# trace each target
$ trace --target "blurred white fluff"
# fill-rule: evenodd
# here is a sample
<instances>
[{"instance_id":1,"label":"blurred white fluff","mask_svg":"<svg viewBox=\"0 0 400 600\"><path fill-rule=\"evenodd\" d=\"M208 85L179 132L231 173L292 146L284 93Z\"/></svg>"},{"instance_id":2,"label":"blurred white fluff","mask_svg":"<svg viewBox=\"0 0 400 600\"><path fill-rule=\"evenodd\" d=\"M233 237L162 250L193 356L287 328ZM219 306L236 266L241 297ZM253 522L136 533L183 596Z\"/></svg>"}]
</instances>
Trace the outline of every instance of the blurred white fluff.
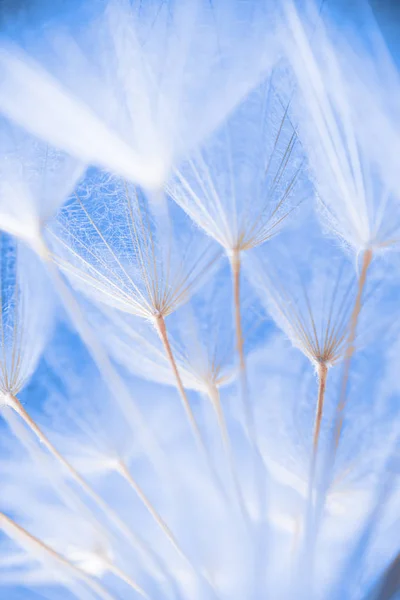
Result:
<instances>
[{"instance_id":1,"label":"blurred white fluff","mask_svg":"<svg viewBox=\"0 0 400 600\"><path fill-rule=\"evenodd\" d=\"M29 130L86 162L102 166L148 188L159 188L163 183L174 161L211 132L257 82L275 56L274 26L277 3L228 1L209 3L204 0L138 3L127 0L110 0L105 7L101 3L93 6L97 15L88 25L83 14L82 31L70 35L62 30L53 32L46 67L38 66L14 47L5 45L0 51L0 110Z\"/></svg>"},{"instance_id":2,"label":"blurred white fluff","mask_svg":"<svg viewBox=\"0 0 400 600\"><path fill-rule=\"evenodd\" d=\"M34 253L21 242L4 233L0 233L0 390L4 396L17 394L24 386L34 371L48 338L52 324L53 302L52 290L48 290L48 280L45 270Z\"/></svg>"},{"instance_id":3,"label":"blurred white fluff","mask_svg":"<svg viewBox=\"0 0 400 600\"><path fill-rule=\"evenodd\" d=\"M393 178L386 177L376 158L376 148L389 143L392 136L385 142L383 130L374 141L375 149L371 150L372 142L366 143L366 131L371 123L375 131L375 125L382 117L382 107L376 99L373 79L368 79L370 71L354 61L354 51L350 50L343 31L339 35L331 23L325 25L323 19L318 17L316 7L313 2L306 2L304 12L301 17L293 2L287 2L284 7L290 33L285 50L295 75L296 87L291 107L297 130L306 151L319 199L320 210L327 226L357 253L365 250L378 251L397 245L400 222L399 188L393 185ZM361 44L355 27L351 32L357 46ZM314 32L310 32L309 21L316 24ZM368 105L368 115L363 111Z\"/></svg>"},{"instance_id":4,"label":"blurred white fluff","mask_svg":"<svg viewBox=\"0 0 400 600\"><path fill-rule=\"evenodd\" d=\"M366 3L358 3L356 13L357 19L343 32L336 35L340 40L340 51L338 55L340 66L347 83L347 92L352 105L356 107L354 118L357 123L357 130L364 147L378 169L380 177L395 194L399 197L399 175L396 157L399 150L399 137L400 116L397 98L400 92L400 81L398 69L391 54L370 6ZM337 42L332 36L332 43Z\"/></svg>"},{"instance_id":5,"label":"blurred white fluff","mask_svg":"<svg viewBox=\"0 0 400 600\"><path fill-rule=\"evenodd\" d=\"M158 507L197 567L199 574L203 569L210 579L215 594L223 598L239 598L257 583L253 581L252 566L255 558L252 542L232 506L224 506L216 496L207 474L198 465L197 458L186 444L182 454L182 444L185 439L185 426L171 404L163 413L163 419L159 419L156 411L151 418L151 427L163 433L166 450L174 465L174 487L178 494L169 508L154 473L143 464L144 458L134 461L134 470L139 474L142 484L154 497ZM19 484L15 477L14 461L10 458L2 467L2 478L5 483L1 504L3 510L13 507L13 512L28 530L45 541L70 561L80 566L89 574L97 577L118 595L119 589L122 597L136 597L126 586L120 588L117 581L107 576L107 569L112 573L115 565L144 586L151 597L156 582L149 579L130 549L128 555L121 541L109 540L106 546L99 532L94 532L87 515L74 514L69 507L63 507L53 499L53 494L47 484L54 478L49 470L47 480L38 476L34 480L25 476L30 464L19 470L19 476L29 487L25 495L18 495ZM159 530L154 528L140 509L129 489L117 485L110 472L104 471L101 489L104 496L117 504L126 521L147 538L151 546L166 564L170 578L174 580L183 597L213 597L212 593L198 587L198 579L165 542ZM19 569L14 570L3 555L2 565L7 574L3 581L3 585L19 579L30 586L56 583L63 585L62 578L46 569L31 573L32 561L26 554L15 559ZM286 518L278 503L270 514L277 528L273 535L280 548L281 528L286 538ZM77 433L70 422L65 437L65 448L76 442ZM169 596L169 583L163 582L162 592ZM274 561L268 561L268 571L272 575ZM32 512L27 509L31 503L36 507ZM84 407L78 398L77 406ZM7 545L3 552L10 551Z\"/></svg>"},{"instance_id":6,"label":"blurred white fluff","mask_svg":"<svg viewBox=\"0 0 400 600\"><path fill-rule=\"evenodd\" d=\"M26 133L15 125L2 119L0 123L0 228L30 243L35 249L40 251L43 229L44 225L55 213L72 191L83 171L83 165Z\"/></svg>"},{"instance_id":7,"label":"blurred white fluff","mask_svg":"<svg viewBox=\"0 0 400 600\"><path fill-rule=\"evenodd\" d=\"M55 31L43 70L9 45L0 51L0 110L62 150L49 149L27 136L13 137L12 168L0 162L0 228L8 231L0 235L0 409L17 441L0 422L0 597L9 598L14 586L23 586L29 596L91 600L133 599L200 600L394 600L394 594L380 595L382 573L397 565L399 486L398 329L385 325L397 320L398 273L385 259L371 264L350 349L354 355L349 380L349 403L335 465L324 479L329 479L315 539L314 566L299 573L313 499L313 478L310 474L311 431L316 422L315 371L323 385L319 430L319 458L325 458L334 428L341 369L332 367L346 360L350 316L356 292L353 268L320 233L309 202L295 223L265 247L296 207L314 194L303 168L307 160L329 227L357 252L394 247L398 223L395 160L386 165L372 144L373 135L356 104L365 89L366 104L382 124L381 133L397 149L396 107L391 103L384 117L385 95L367 91L367 81L380 78L369 61L367 76L351 81L362 63L331 24L324 27L313 12L300 15L290 2L122 1L93 4L97 17L89 26L83 20L75 36ZM63 275L54 281L65 293L71 323L60 313L54 338L47 339L53 319L51 289L34 251L23 246L22 239L37 250L43 237ZM276 59L274 9L280 5L287 23L280 45L292 65L285 71ZM257 444L247 434L240 397L246 395L254 415ZM63 151L111 172L92 166L76 187L83 166ZM187 426L187 417L203 445L203 455L194 445ZM186 408L186 421L170 385L176 385ZM240 393L230 384L247 369ZM235 354L244 344L242 365L236 366ZM291 82L293 67L298 85L286 98ZM22 409L26 401L36 413L35 420ZM389 287L387 300L377 282ZM44 49L37 39L36 59ZM388 65L387 78L396 90Z\"/></svg>"},{"instance_id":8,"label":"blurred white fluff","mask_svg":"<svg viewBox=\"0 0 400 600\"><path fill-rule=\"evenodd\" d=\"M399 487L398 471L392 475L384 464L397 446L398 425L395 419L382 415L378 419L375 409L386 402L390 408L390 399L382 395L377 400L377 391L374 387L375 374L363 372L363 385L355 387L352 397L353 411L343 434L342 454L326 498L322 527L319 533L315 557L315 568L313 574L314 592L300 593L301 598L369 598L367 591L379 573L382 565L392 557L397 547L395 536ZM277 337L257 354L249 366L251 381L258 380L258 389L268 397L268 402L259 402L256 407L257 422L264 424L260 444L271 478L282 486L283 495L280 499L280 508L285 507L291 519L293 561L298 560L298 553L307 501L307 492L309 473L310 433L315 406L315 378L307 367L308 360L295 350L288 350L281 338ZM327 387L326 410L326 421L321 430L321 443L322 449L330 438L334 403L338 385L337 371L333 369L331 385ZM367 542L357 559L351 553L366 528L372 528L374 539ZM392 481L387 503L376 506L377 496L382 490L382 481L387 477ZM370 557L367 570L362 574L356 568L366 569L365 554ZM378 510L379 518L375 520L370 516L373 509ZM289 586L285 598L292 598L293 588ZM361 582L357 594L352 586L355 581ZM274 494L274 487L271 483L270 493ZM281 368L284 355L285 368ZM351 575L354 566L355 580ZM295 504L289 505L290 497ZM337 586L340 581L340 594Z\"/></svg>"},{"instance_id":9,"label":"blurred white fluff","mask_svg":"<svg viewBox=\"0 0 400 600\"><path fill-rule=\"evenodd\" d=\"M206 572L212 583L211 591L203 588L191 570L171 549L140 508L129 488L117 484L110 470L103 469L100 488L103 496L116 507L130 526L144 537L166 565L170 577L177 587L174 594L169 582L152 580L123 541L112 536L104 538L102 528L94 527L87 513L59 502L49 484L59 481L50 467L43 472L35 466L36 476L31 478L32 463L18 453L1 462L2 489L1 510L10 510L28 531L39 537L91 577L98 580L117 597L134 598L137 594L115 574L122 572L142 586L151 598L162 592L167 597L193 597L239 598L246 594L256 597L261 589L277 598L290 598L293 590L287 577L295 561L306 497L307 473L296 472L286 461L291 451L285 445L285 432L293 443L296 437L288 429L289 423L274 419L274 410L284 404L283 399L295 401L304 375L291 360L292 369L274 374L274 361L280 364L288 358L287 349L275 340L263 347L261 352L249 362L251 380L263 396L268 389L268 402L258 402L257 415L265 425L260 440L269 469L268 519L272 553L262 556L264 579L254 579L254 545L233 506L224 506L216 495L208 474L198 465L198 459L186 442L186 433L183 419L164 395L162 414L155 410L148 410L147 418L152 429L159 435L174 467L173 489L178 493L173 502L169 502L154 472L148 468L145 456L137 456L132 463L133 469L199 570ZM358 478L357 465L349 464L350 474L345 470L334 483L327 498L327 511L319 544L316 583L319 594L328 598L337 584L336 578L347 561L349 540L357 540L374 504L376 478ZM94 375L81 370L85 363L79 353L68 357L69 362L53 363L66 383L72 387L67 393L77 418L76 424L87 422L78 434L71 409L63 414L63 403L56 398L59 384L52 384L47 371L43 375L43 385L47 388L46 397L53 415L53 427L64 427L58 436L66 450L76 448L79 438L89 446L93 446L89 433L102 437L98 424L115 439L106 410L93 421L87 404L107 402ZM70 578L46 565L38 567L27 553L18 552L2 540L0 558L2 586L20 582L39 591L46 585L53 589L52 598ZM393 549L395 533L387 530L396 520L396 500L395 496L382 524L375 533L377 539L370 547L371 556L386 542L379 564L384 564ZM242 475L241 483L246 494L251 494L246 475L250 457L236 436L235 442L240 448L239 468ZM99 483L99 473L86 468L75 453L76 464ZM374 579L376 571L372 567L368 575L368 583ZM154 403L159 393L155 389L150 393ZM295 461L299 459L299 449L293 448ZM86 386L89 375L93 389ZM274 440L280 441L272 454ZM265 370L266 357L271 373Z\"/></svg>"},{"instance_id":10,"label":"blurred white fluff","mask_svg":"<svg viewBox=\"0 0 400 600\"><path fill-rule=\"evenodd\" d=\"M116 504L127 524L144 537L168 569L168 579L173 580L183 596L202 597L198 588L202 569L206 569L214 585L218 584L228 597L230 591L238 598L241 591L235 589L238 585L244 593L250 566L248 554L252 552L250 541L245 535L240 522L229 507L224 507L216 496L207 475L198 464L197 458L187 445L185 454L181 452L182 444L186 438L182 420L171 405L166 404L162 419L156 412L147 414L153 430L161 433L169 456L173 458L175 480L171 483L180 500L171 504L166 503L165 489L160 489L160 482L148 466L145 457L140 456L133 462L133 469L141 484L154 498L157 506L198 569L198 574L173 550L137 502L129 487L118 484L106 468L103 472L101 487L103 496ZM107 579L107 571L118 575L117 568L145 587L151 597L159 582L150 578L131 548L127 549L122 541L111 536L105 540L100 529L95 531L87 513L73 512L70 506L63 506L56 500L48 484L58 482L49 468L41 478L39 469L35 479L26 476L31 464L19 470L20 479L32 482L25 495L18 494L11 457L2 466L2 479L5 485L1 503L2 510L12 508L13 514L17 514L27 530L38 536L63 556L90 574L104 580L118 594L118 582ZM66 450L75 445L79 434L70 415L66 414L64 419L57 418L65 430L63 435ZM35 585L35 579L29 579L31 559L26 555L18 561L21 570L13 574L24 582L24 571L28 570L27 584ZM45 570L38 573L36 585L55 582L64 583L58 575ZM88 421L84 436L89 443L87 434L92 424L86 405L87 400L77 398L75 407L84 411ZM96 417L106 431L109 423L105 413ZM122 586L121 597L136 597L129 587ZM170 597L170 581L162 581L162 593ZM230 575L232 560L237 566L237 576L233 582ZM4 579L3 584L12 583L13 576L12 570ZM1 560L3 569L10 570L10 564L5 560ZM98 481L99 474L89 469L88 473ZM213 534L204 535L208 526L212 526ZM35 504L34 511L27 511L28 504ZM46 526L42 528L44 511ZM226 549L230 544L231 550L227 555ZM78 421L84 421L77 412Z\"/></svg>"},{"instance_id":11,"label":"blurred white fluff","mask_svg":"<svg viewBox=\"0 0 400 600\"><path fill-rule=\"evenodd\" d=\"M220 257L220 250L196 229L183 212L175 204L171 203L175 219L171 220L169 212L168 199L161 194L156 201L149 201L140 189L118 178L104 178L98 173L99 180L92 179L84 182L71 201L62 210L57 221L49 232L54 251L54 259L76 288L94 301L147 320L153 324L162 342L189 424L200 450L209 461L205 447L179 372L171 346L165 319L188 301L195 290L210 273ZM81 198L81 190L87 184L88 198Z\"/></svg>"}]
</instances>

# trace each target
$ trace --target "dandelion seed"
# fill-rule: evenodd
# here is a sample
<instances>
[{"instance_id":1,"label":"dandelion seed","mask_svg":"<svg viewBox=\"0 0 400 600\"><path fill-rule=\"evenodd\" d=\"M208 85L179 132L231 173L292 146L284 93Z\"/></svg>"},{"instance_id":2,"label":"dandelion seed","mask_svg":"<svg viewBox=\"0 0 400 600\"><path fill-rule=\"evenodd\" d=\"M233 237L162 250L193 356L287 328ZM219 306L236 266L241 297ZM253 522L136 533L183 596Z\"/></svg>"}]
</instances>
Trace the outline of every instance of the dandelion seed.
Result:
<instances>
[{"instance_id":1,"label":"dandelion seed","mask_svg":"<svg viewBox=\"0 0 400 600\"><path fill-rule=\"evenodd\" d=\"M2 249L1 276L1 300L0 323L1 348L0 367L0 383L3 404L13 409L43 445L73 479L107 516L122 533L136 545L137 541L124 523L59 452L37 424L30 416L17 396L31 375L36 366L45 343L51 321L51 295L43 299L43 289L47 280L37 259L27 248L23 248L20 242L16 242L6 234L1 234Z\"/></svg>"},{"instance_id":2,"label":"dandelion seed","mask_svg":"<svg viewBox=\"0 0 400 600\"><path fill-rule=\"evenodd\" d=\"M0 386L2 395L6 398L11 395L15 395L23 388L35 369L46 341L52 322L52 311L53 305L51 292L44 295L43 291L47 283L46 274L35 255L20 242L5 233L0 233L1 254L0 272Z\"/></svg>"},{"instance_id":3,"label":"dandelion seed","mask_svg":"<svg viewBox=\"0 0 400 600\"><path fill-rule=\"evenodd\" d=\"M42 235L45 224L54 214L69 195L83 172L83 166L63 153L59 152L27 134L15 126L2 119L0 123L0 229L23 240L34 248L39 254L43 254L42 245Z\"/></svg>"},{"instance_id":4,"label":"dandelion seed","mask_svg":"<svg viewBox=\"0 0 400 600\"><path fill-rule=\"evenodd\" d=\"M13 596L15 586L28 595L87 600L122 598L214 600L270 599L393 600L398 593L399 432L397 402L399 391L397 362L398 278L395 253L399 245L398 74L368 9L316 2L175 0L148 2L109 0L66 9L48 19L10 18L12 40L0 42L0 184L0 398L5 426L0 422L0 595ZM338 243L353 260L335 254ZM319 221L310 201L315 196ZM63 305L53 301L53 287ZM274 322L291 342L275 331Z\"/></svg>"},{"instance_id":5,"label":"dandelion seed","mask_svg":"<svg viewBox=\"0 0 400 600\"><path fill-rule=\"evenodd\" d=\"M274 55L274 30L272 25L276 17L275 2L269 6L254 1L245 6L240 2L218 5L197 0L189 3L158 1L145 6L126 0L111 0L105 5L94 6L89 22L85 11L79 18L81 29L65 33L65 27L54 28L51 38L39 55L48 57L44 68L36 64L17 49L3 44L0 55L1 80L0 95L0 110L29 130L84 161L106 168L147 188L161 188L175 159L210 133L258 81ZM270 27L270 34L266 36L266 27Z\"/></svg>"},{"instance_id":6,"label":"dandelion seed","mask_svg":"<svg viewBox=\"0 0 400 600\"><path fill-rule=\"evenodd\" d=\"M269 265L265 259L256 266L254 259L248 267L249 275L265 303L267 309L278 325L288 336L294 346L301 350L315 368L318 381L318 390L314 421L312 447L308 486L308 504L304 531L305 551L312 562L313 549L310 545L309 539L312 534L312 524L315 519L312 510L318 452L328 374L331 367L345 359L348 345L349 325L355 293L354 277L346 271L346 264L333 265L331 256L328 264L321 255L318 261L314 258L313 277L305 270L305 274L309 279L308 285L292 273L297 260L289 254L285 262L284 255L279 259L280 268L285 275L285 284L271 261ZM303 255L308 256L304 248ZM310 262L305 258L306 265Z\"/></svg>"},{"instance_id":7,"label":"dandelion seed","mask_svg":"<svg viewBox=\"0 0 400 600\"><path fill-rule=\"evenodd\" d=\"M362 143L364 135L358 118L358 105L351 101L359 80L349 82L349 67L352 63L352 57L342 36L335 35L334 42L332 30L319 19L312 42L308 39L304 23L292 5L288 5L287 15L293 40L288 46L289 59L293 67L298 87L296 96L291 105L292 117L296 124L296 130L305 148L313 175L313 182L317 191L320 211L327 228L331 230L359 255L368 249L374 253L384 250L396 244L396 229L400 224L396 191L383 176L369 150ZM370 121L379 116L379 106L370 102ZM366 87L366 82L361 78L361 85Z\"/></svg>"},{"instance_id":8,"label":"dandelion seed","mask_svg":"<svg viewBox=\"0 0 400 600\"><path fill-rule=\"evenodd\" d=\"M80 191L60 213L57 223L49 229L50 235L55 245L56 259L64 271L79 290L94 299L128 313L149 320L155 320L158 316L165 318L184 304L218 258L218 252L186 226L186 230L178 232L170 230L168 221L157 224L142 193L122 180L105 178L108 191L94 177L88 184L90 198L81 198ZM178 251L178 244L185 244L185 253ZM168 248L162 247L160 239L168 243ZM173 235L182 235L181 240L174 239Z\"/></svg>"},{"instance_id":9,"label":"dandelion seed","mask_svg":"<svg viewBox=\"0 0 400 600\"><path fill-rule=\"evenodd\" d=\"M215 276L208 280L186 305L168 319L169 335L172 350L184 387L196 391L209 399L215 413L232 477L235 471L232 460L232 451L220 398L220 388L227 386L235 380L237 370L234 365L234 341L231 329L231 312L226 308L230 300L229 286L220 285L224 274L219 270ZM130 315L119 313L114 313L108 309L93 312L93 307L91 311L94 327L102 331L111 355L126 369L149 380L169 385L175 385L174 378L159 339L145 322ZM249 302L244 305L246 317L245 334L247 342L255 337L262 318L255 319L254 307Z\"/></svg>"},{"instance_id":10,"label":"dandelion seed","mask_svg":"<svg viewBox=\"0 0 400 600\"><path fill-rule=\"evenodd\" d=\"M55 260L78 289L95 300L151 322L159 335L191 428L202 453L207 457L207 453L181 378L172 350L164 319L185 303L219 258L219 254L206 239L196 239L193 230L185 230L183 222L179 232L185 236L179 242L170 228L168 213L161 214L161 219L153 217L143 193L124 181L105 178L112 201L106 202L100 197L108 189L98 183L91 190L91 196L83 202L78 191L74 201L61 212L56 227L49 231L55 246ZM177 249L180 243L185 244L184 254ZM160 246L160 238L166 243ZM82 219L86 226L82 229Z\"/></svg>"},{"instance_id":11,"label":"dandelion seed","mask_svg":"<svg viewBox=\"0 0 400 600\"><path fill-rule=\"evenodd\" d=\"M357 331L360 307L371 262L375 255L396 248L400 221L399 216L399 200L397 191L384 175L374 155L365 143L365 124L361 124L354 99L362 88L365 93L368 85L361 72L350 74L355 63L351 52L343 36L334 35L334 28L317 19L318 25L312 40L308 39L305 26L306 18L302 21L293 4L286 7L286 15L293 40L288 46L289 59L294 70L298 89L298 106L294 110L298 133L307 153L319 201L319 209L326 227L362 258L357 296L351 317L347 353L343 369L343 377L336 417L336 448L339 443L347 394L347 387L353 351L352 347ZM380 120L380 106L369 93L368 100L370 121ZM316 16L315 7L310 3L310 15ZM354 30L355 44L360 43L360 38Z\"/></svg>"},{"instance_id":12,"label":"dandelion seed","mask_svg":"<svg viewBox=\"0 0 400 600\"><path fill-rule=\"evenodd\" d=\"M3 159L0 200L3 206L3 215L0 227L9 230L28 242L42 257L47 258L47 251L43 236L44 225L67 195L71 185L75 184L82 171L82 166L75 161L39 143L7 124L1 134L5 152ZM21 260L13 259L10 238L2 234L2 240L6 240L2 273L6 289L2 292L4 304L1 308L2 354L3 393L5 397L5 403L11 406L34 432L43 444L95 501L109 511L102 501L59 453L28 414L16 396L36 364L43 346L50 314L49 296L40 298L38 294L40 285L44 285L45 277L39 273L38 289L32 293L32 274L28 272L27 250L23 250L25 265ZM43 302L42 307L37 306L35 315L28 311L27 299L30 295L38 297L38 302ZM14 266L22 263L23 271L22 279ZM30 342L30 349L28 354L23 345ZM55 190L55 185L64 184L64 188ZM124 525L117 519L118 526L124 530Z\"/></svg>"},{"instance_id":13,"label":"dandelion seed","mask_svg":"<svg viewBox=\"0 0 400 600\"><path fill-rule=\"evenodd\" d=\"M243 396L245 399L245 359L243 341L241 307L241 254L262 244L277 234L285 219L299 202L299 185L301 178L303 156L287 113L275 89L273 76L269 76L264 83L251 93L230 117L226 123L189 159L180 165L168 187L170 194L197 224L223 247L230 259L232 274L232 293L235 310L235 323ZM254 440L254 423L246 405L246 417L249 434Z\"/></svg>"}]
</instances>

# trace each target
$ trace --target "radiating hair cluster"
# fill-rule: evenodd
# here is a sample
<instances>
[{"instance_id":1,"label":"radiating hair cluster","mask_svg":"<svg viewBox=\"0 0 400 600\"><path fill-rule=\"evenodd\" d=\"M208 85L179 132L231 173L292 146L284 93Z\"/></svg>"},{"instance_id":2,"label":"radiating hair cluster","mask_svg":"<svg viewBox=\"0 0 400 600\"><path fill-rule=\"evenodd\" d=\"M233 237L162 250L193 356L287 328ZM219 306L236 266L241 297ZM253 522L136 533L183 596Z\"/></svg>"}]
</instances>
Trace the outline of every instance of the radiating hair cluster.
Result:
<instances>
[{"instance_id":1,"label":"radiating hair cluster","mask_svg":"<svg viewBox=\"0 0 400 600\"><path fill-rule=\"evenodd\" d=\"M395 600L400 595L399 494L399 333L400 148L399 73L389 43L366 3L306 0L74 0L67 6L38 0L0 21L0 597L92 600L147 599Z\"/></svg>"}]
</instances>

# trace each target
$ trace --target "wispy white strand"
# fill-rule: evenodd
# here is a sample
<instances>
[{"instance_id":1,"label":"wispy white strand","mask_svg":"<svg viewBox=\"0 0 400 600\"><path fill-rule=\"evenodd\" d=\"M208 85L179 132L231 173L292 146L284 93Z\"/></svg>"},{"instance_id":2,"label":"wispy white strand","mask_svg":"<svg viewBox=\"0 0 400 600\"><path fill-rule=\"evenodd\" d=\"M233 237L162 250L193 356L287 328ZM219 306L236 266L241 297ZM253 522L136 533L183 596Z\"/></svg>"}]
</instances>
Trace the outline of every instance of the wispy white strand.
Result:
<instances>
[{"instance_id":1,"label":"wispy white strand","mask_svg":"<svg viewBox=\"0 0 400 600\"><path fill-rule=\"evenodd\" d=\"M398 572L398 319L398 259L395 254L400 234L398 150L399 146L398 73L368 8L350 7L348 13L314 1L94 1L39 28L31 21L32 34L18 33L20 44L0 40L0 189L0 413L0 529L0 595L12 595L14 586L47 598L217 600L267 597L276 600L394 600L398 590L392 583ZM334 246L339 244L352 254L354 266Z\"/></svg>"}]
</instances>

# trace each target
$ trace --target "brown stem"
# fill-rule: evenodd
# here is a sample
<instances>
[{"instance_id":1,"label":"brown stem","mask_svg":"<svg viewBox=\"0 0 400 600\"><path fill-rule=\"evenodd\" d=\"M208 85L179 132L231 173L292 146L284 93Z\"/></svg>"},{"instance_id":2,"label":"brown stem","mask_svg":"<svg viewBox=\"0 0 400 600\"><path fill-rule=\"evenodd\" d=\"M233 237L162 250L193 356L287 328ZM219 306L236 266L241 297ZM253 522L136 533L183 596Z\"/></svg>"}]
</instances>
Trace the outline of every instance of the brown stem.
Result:
<instances>
[{"instance_id":1,"label":"brown stem","mask_svg":"<svg viewBox=\"0 0 400 600\"><path fill-rule=\"evenodd\" d=\"M319 441L325 396L328 368L325 363L319 363L317 372L318 376L318 394L317 405L315 415L313 435L313 445L309 479L309 500L310 502L314 485L315 471L318 452Z\"/></svg>"},{"instance_id":2,"label":"brown stem","mask_svg":"<svg viewBox=\"0 0 400 600\"><path fill-rule=\"evenodd\" d=\"M154 320L155 327L164 347L165 352L175 378L176 385L187 417L195 439L202 452L206 452L200 431L195 418L186 393L170 344L164 317L161 315L157 315Z\"/></svg>"},{"instance_id":3,"label":"brown stem","mask_svg":"<svg viewBox=\"0 0 400 600\"><path fill-rule=\"evenodd\" d=\"M221 404L219 391L216 385L210 385L207 391L208 396L210 400L216 415L218 426L220 430L222 441L229 460L232 460L232 451L228 432L224 415Z\"/></svg>"},{"instance_id":4,"label":"brown stem","mask_svg":"<svg viewBox=\"0 0 400 600\"><path fill-rule=\"evenodd\" d=\"M373 257L373 253L371 249L367 249L364 253L356 298L350 319L349 326L349 331L346 348L339 401L336 410L334 447L330 450L328 468L332 469L336 454L343 424L344 412L346 404L347 387L353 354L358 322L362 304L362 299L367 277L367 274ZM313 483L315 467L316 450L315 441L318 443L319 431L319 427L315 430L315 434L318 430L318 436L316 439L314 433L314 448L309 485L309 519L307 531L308 535L306 539L311 545L308 549L311 563L311 573L314 567L313 561L314 557L314 546L319 527L318 522L321 516L323 507L325 500L326 490L325 488L318 503L314 535L310 535L311 530L310 513L312 513L312 499Z\"/></svg>"},{"instance_id":5,"label":"brown stem","mask_svg":"<svg viewBox=\"0 0 400 600\"><path fill-rule=\"evenodd\" d=\"M358 289L356 298L350 320L349 334L348 339L343 369L343 375L341 387L340 398L337 408L335 434L336 443L335 444L335 452L338 446L342 428L346 403L347 388L356 334L359 317L362 305L362 299L367 277L368 270L370 266L373 256L373 250L367 249L364 253L361 272L358 284Z\"/></svg>"},{"instance_id":6,"label":"brown stem","mask_svg":"<svg viewBox=\"0 0 400 600\"><path fill-rule=\"evenodd\" d=\"M254 454L253 472L254 484L258 498L260 511L265 509L266 503L264 487L265 463L260 451L258 443L254 415L248 395L247 376L241 315L240 289L241 269L240 250L235 249L230 257L232 277L236 338L236 344L239 361L240 373L240 393L244 414L245 432L247 436Z\"/></svg>"},{"instance_id":7,"label":"brown stem","mask_svg":"<svg viewBox=\"0 0 400 600\"><path fill-rule=\"evenodd\" d=\"M48 438L29 415L20 402L15 396L9 396L8 403L11 408L21 417L24 422L55 459L62 465L72 478L80 487L93 501L120 532L147 556L147 552L141 543L117 515L108 505L91 487L86 481L53 445Z\"/></svg>"},{"instance_id":8,"label":"brown stem","mask_svg":"<svg viewBox=\"0 0 400 600\"><path fill-rule=\"evenodd\" d=\"M319 440L321 424L323 412L324 403L328 371L328 367L324 363L320 363L318 367L318 378L319 384L317 405L315 417L313 439L313 454L316 455L318 451Z\"/></svg>"},{"instance_id":9,"label":"brown stem","mask_svg":"<svg viewBox=\"0 0 400 600\"><path fill-rule=\"evenodd\" d=\"M304 527L304 531L303 550L308 560L308 569L307 574L311 579L314 568L314 558L316 535L314 528L314 511L313 494L315 482L315 475L317 460L321 426L325 397L328 369L327 365L322 362L318 364L317 374L318 376L318 393L317 404L315 414L313 434L313 444L308 483L308 491Z\"/></svg>"},{"instance_id":10,"label":"brown stem","mask_svg":"<svg viewBox=\"0 0 400 600\"><path fill-rule=\"evenodd\" d=\"M203 456L213 477L214 481L222 496L226 499L225 493L221 485L217 474L211 461L189 402L185 389L182 382L169 340L165 321L163 316L159 314L154 318L154 324L158 334L163 344L166 355L174 375L177 388L191 429L200 452Z\"/></svg>"},{"instance_id":11,"label":"brown stem","mask_svg":"<svg viewBox=\"0 0 400 600\"><path fill-rule=\"evenodd\" d=\"M247 380L246 363L244 349L244 342L242 326L241 311L240 292L241 268L240 251L234 250L230 259L231 265L233 292L234 314L236 337L236 347L239 361L240 377L240 388L245 418L246 432L252 444L256 447L255 434L255 428L253 415L248 400Z\"/></svg>"},{"instance_id":12,"label":"brown stem","mask_svg":"<svg viewBox=\"0 0 400 600\"><path fill-rule=\"evenodd\" d=\"M163 480L163 473L168 471L168 465L159 446L126 385L118 373L103 346L99 341L91 326L87 322L78 303L53 260L44 240L42 240L41 256L51 276L58 294L66 311L85 344L104 382L133 432L135 436L139 436L148 453L161 480Z\"/></svg>"},{"instance_id":13,"label":"brown stem","mask_svg":"<svg viewBox=\"0 0 400 600\"><path fill-rule=\"evenodd\" d=\"M58 563L59 565L73 574L75 578L81 580L101 598L104 600L113 600L113 597L100 584L95 581L81 569L40 540L31 534L4 514L0 512L0 527L5 534L18 543L18 541L25 550L27 546L34 548L40 554L44 555L49 559Z\"/></svg>"},{"instance_id":14,"label":"brown stem","mask_svg":"<svg viewBox=\"0 0 400 600\"><path fill-rule=\"evenodd\" d=\"M240 289L241 262L240 257L240 251L234 251L231 258L231 264L233 283L233 295L235 315L236 344L239 360L240 370L245 372L246 366L244 352L244 347L242 327L241 316Z\"/></svg>"}]
</instances>

